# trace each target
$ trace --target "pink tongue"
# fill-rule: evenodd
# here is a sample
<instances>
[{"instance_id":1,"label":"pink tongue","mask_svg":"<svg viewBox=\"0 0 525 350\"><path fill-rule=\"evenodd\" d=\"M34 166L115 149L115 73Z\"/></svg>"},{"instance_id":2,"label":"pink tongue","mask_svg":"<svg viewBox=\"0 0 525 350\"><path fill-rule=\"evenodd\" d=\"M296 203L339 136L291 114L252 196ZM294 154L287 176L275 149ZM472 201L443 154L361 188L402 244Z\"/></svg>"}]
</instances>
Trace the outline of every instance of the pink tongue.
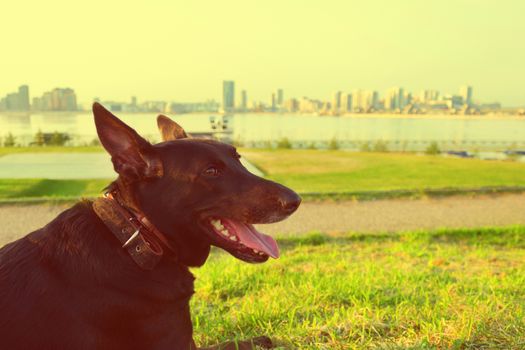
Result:
<instances>
[{"instance_id":1,"label":"pink tongue","mask_svg":"<svg viewBox=\"0 0 525 350\"><path fill-rule=\"evenodd\" d=\"M250 248L258 250L274 258L279 258L279 250L278 246L276 242L273 238L269 236L259 232L255 229L253 225L246 224L228 220L221 219L234 229L241 243Z\"/></svg>"}]
</instances>

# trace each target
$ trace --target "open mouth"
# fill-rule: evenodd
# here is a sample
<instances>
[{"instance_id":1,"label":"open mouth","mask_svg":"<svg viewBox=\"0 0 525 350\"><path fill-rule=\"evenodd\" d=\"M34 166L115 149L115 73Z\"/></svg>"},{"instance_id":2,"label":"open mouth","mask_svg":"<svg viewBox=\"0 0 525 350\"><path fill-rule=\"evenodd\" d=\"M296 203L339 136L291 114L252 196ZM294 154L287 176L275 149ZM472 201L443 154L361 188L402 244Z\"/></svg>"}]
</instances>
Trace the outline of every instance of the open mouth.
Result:
<instances>
[{"instance_id":1,"label":"open mouth","mask_svg":"<svg viewBox=\"0 0 525 350\"><path fill-rule=\"evenodd\" d=\"M218 246L226 250L239 259L249 262L261 262L266 261L268 257L279 258L279 249L277 243L272 237L257 231L253 225L224 218L210 218L209 224L214 234Z\"/></svg>"}]
</instances>

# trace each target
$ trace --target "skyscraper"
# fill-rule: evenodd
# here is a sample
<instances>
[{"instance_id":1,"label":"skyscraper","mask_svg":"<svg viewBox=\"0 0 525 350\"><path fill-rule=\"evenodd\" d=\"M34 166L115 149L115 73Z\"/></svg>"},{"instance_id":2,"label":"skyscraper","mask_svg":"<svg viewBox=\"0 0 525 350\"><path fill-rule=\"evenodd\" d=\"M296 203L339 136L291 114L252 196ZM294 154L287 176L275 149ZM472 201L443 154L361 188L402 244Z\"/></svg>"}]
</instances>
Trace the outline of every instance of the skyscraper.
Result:
<instances>
[{"instance_id":1,"label":"skyscraper","mask_svg":"<svg viewBox=\"0 0 525 350\"><path fill-rule=\"evenodd\" d=\"M400 87L393 87L388 90L385 96L385 109L390 110L401 110L405 107L406 103L404 89Z\"/></svg>"},{"instance_id":2,"label":"skyscraper","mask_svg":"<svg viewBox=\"0 0 525 350\"><path fill-rule=\"evenodd\" d=\"M7 110L16 111L20 110L19 105L19 97L18 93L14 92L6 95L6 106Z\"/></svg>"},{"instance_id":3,"label":"skyscraper","mask_svg":"<svg viewBox=\"0 0 525 350\"><path fill-rule=\"evenodd\" d=\"M363 112L365 103L364 100L364 94L363 90L359 89L354 89L352 92L352 106L354 111L357 112Z\"/></svg>"},{"instance_id":4,"label":"skyscraper","mask_svg":"<svg viewBox=\"0 0 525 350\"><path fill-rule=\"evenodd\" d=\"M234 110L235 106L235 82L233 81L225 81L227 80L223 81L223 110L226 112L231 112Z\"/></svg>"},{"instance_id":5,"label":"skyscraper","mask_svg":"<svg viewBox=\"0 0 525 350\"><path fill-rule=\"evenodd\" d=\"M460 89L460 95L463 99L463 103L467 105L467 106L471 106L472 104L472 100L473 90L472 86L462 86Z\"/></svg>"},{"instance_id":6,"label":"skyscraper","mask_svg":"<svg viewBox=\"0 0 525 350\"><path fill-rule=\"evenodd\" d=\"M18 109L22 111L27 111L30 109L29 88L27 85L23 85L19 87L18 92Z\"/></svg>"},{"instance_id":7,"label":"skyscraper","mask_svg":"<svg viewBox=\"0 0 525 350\"><path fill-rule=\"evenodd\" d=\"M282 107L284 102L284 94L283 89L278 89L277 92L277 105L280 107Z\"/></svg>"},{"instance_id":8,"label":"skyscraper","mask_svg":"<svg viewBox=\"0 0 525 350\"><path fill-rule=\"evenodd\" d=\"M347 113L351 113L353 110L353 98L352 94L348 93L344 94L343 93L341 100L341 109L340 107L341 112Z\"/></svg>"},{"instance_id":9,"label":"skyscraper","mask_svg":"<svg viewBox=\"0 0 525 350\"><path fill-rule=\"evenodd\" d=\"M41 111L53 110L72 111L77 110L77 102L76 95L73 89L69 88L55 88L54 90L46 92L39 98L33 98L33 110L43 110Z\"/></svg>"},{"instance_id":10,"label":"skyscraper","mask_svg":"<svg viewBox=\"0 0 525 350\"><path fill-rule=\"evenodd\" d=\"M378 91L372 91L371 94L371 107L375 109L378 109L379 107L379 95Z\"/></svg>"},{"instance_id":11,"label":"skyscraper","mask_svg":"<svg viewBox=\"0 0 525 350\"><path fill-rule=\"evenodd\" d=\"M332 103L332 111L336 113L337 113L340 111L341 107L341 91L336 91L333 96Z\"/></svg>"}]
</instances>

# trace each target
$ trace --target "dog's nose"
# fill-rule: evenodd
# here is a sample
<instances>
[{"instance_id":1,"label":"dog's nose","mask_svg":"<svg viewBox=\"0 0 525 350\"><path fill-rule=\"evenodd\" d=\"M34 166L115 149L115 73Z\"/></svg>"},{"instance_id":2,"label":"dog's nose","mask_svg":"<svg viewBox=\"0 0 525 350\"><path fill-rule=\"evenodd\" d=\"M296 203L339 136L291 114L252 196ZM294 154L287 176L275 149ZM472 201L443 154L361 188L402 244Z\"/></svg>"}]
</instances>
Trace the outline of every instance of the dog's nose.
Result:
<instances>
[{"instance_id":1,"label":"dog's nose","mask_svg":"<svg viewBox=\"0 0 525 350\"><path fill-rule=\"evenodd\" d=\"M285 214L290 214L297 210L301 202L301 197L294 192L293 191L289 191L286 195L282 196L279 200L283 210L287 213Z\"/></svg>"}]
</instances>

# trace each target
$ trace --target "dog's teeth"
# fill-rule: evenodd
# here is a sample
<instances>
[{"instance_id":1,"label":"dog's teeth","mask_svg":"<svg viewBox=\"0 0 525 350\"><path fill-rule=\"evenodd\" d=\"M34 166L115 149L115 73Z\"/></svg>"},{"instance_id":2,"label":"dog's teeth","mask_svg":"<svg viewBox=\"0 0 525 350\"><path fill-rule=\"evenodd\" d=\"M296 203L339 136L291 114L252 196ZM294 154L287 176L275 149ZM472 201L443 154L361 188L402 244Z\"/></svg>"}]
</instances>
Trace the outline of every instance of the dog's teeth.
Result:
<instances>
[{"instance_id":1,"label":"dog's teeth","mask_svg":"<svg viewBox=\"0 0 525 350\"><path fill-rule=\"evenodd\" d=\"M262 252L257 253L262 256L263 255L265 254Z\"/></svg>"},{"instance_id":2,"label":"dog's teeth","mask_svg":"<svg viewBox=\"0 0 525 350\"><path fill-rule=\"evenodd\" d=\"M229 236L229 232L228 231L224 229L225 230L220 230L220 233L223 234L223 235L228 237Z\"/></svg>"},{"instance_id":3,"label":"dog's teeth","mask_svg":"<svg viewBox=\"0 0 525 350\"><path fill-rule=\"evenodd\" d=\"M253 249L251 250L255 253L259 253L259 251L255 249Z\"/></svg>"},{"instance_id":4,"label":"dog's teeth","mask_svg":"<svg viewBox=\"0 0 525 350\"><path fill-rule=\"evenodd\" d=\"M232 235L233 236L228 237L231 239L229 240L236 241L237 241L237 237L236 237Z\"/></svg>"}]
</instances>

